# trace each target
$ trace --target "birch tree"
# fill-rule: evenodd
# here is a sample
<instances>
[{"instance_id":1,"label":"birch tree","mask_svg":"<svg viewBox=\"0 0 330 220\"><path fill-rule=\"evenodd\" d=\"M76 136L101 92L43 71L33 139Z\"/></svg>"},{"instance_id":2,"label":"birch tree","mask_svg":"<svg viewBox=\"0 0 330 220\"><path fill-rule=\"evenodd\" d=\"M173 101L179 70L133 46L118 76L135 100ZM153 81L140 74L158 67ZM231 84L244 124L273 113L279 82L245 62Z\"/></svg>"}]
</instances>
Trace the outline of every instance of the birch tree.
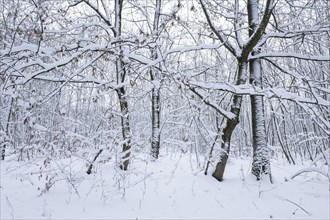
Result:
<instances>
[{"instance_id":1,"label":"birch tree","mask_svg":"<svg viewBox=\"0 0 330 220\"><path fill-rule=\"evenodd\" d=\"M148 71L150 71L150 77L152 84L153 82L153 87L151 91L151 104L152 108L151 112L152 118L151 123L152 121L151 142L151 154L156 160L159 156L160 144L160 124L161 126L160 117L160 113L161 109L160 102L160 94L161 78L161 74L156 68L152 68ZM159 37L159 24L161 9L161 0L156 0L155 11L154 17L152 34L153 38L153 47L151 50L151 59L155 61L158 57L159 50L157 41Z\"/></svg>"}]
</instances>

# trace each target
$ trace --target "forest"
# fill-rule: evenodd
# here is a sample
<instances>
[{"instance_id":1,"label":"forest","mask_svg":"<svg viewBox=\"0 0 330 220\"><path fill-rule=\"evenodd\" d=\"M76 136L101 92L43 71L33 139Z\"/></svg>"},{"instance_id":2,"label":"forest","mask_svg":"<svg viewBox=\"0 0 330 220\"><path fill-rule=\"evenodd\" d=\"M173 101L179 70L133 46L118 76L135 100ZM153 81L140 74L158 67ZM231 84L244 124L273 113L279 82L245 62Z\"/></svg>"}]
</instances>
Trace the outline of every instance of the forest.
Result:
<instances>
[{"instance_id":1,"label":"forest","mask_svg":"<svg viewBox=\"0 0 330 220\"><path fill-rule=\"evenodd\" d=\"M330 161L330 2L325 0L43 0L0 0L0 115L1 219L252 219L330 219Z\"/></svg>"}]
</instances>

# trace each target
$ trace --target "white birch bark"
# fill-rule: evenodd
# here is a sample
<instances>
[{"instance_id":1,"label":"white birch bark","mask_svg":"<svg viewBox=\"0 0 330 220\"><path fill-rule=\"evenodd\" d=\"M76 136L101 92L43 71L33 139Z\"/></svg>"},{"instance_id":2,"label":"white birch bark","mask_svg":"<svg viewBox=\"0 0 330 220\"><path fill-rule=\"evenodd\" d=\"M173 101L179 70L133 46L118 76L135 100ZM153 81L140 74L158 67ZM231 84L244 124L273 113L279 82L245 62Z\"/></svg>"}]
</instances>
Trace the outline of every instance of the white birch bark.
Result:
<instances>
[{"instance_id":1,"label":"white birch bark","mask_svg":"<svg viewBox=\"0 0 330 220\"><path fill-rule=\"evenodd\" d=\"M150 71L150 77L153 84L153 87L151 92L152 100L152 112L151 110L152 117L152 121L151 144L151 154L154 159L157 159L159 155L160 145L160 107L161 109L160 102L160 95L161 77L157 69L151 68ZM156 60L158 58L157 54L158 46L157 42L159 35L159 22L161 7L161 0L156 0L156 8L154 17L153 28L153 40L156 46L151 49L152 56L152 60Z\"/></svg>"}]
</instances>

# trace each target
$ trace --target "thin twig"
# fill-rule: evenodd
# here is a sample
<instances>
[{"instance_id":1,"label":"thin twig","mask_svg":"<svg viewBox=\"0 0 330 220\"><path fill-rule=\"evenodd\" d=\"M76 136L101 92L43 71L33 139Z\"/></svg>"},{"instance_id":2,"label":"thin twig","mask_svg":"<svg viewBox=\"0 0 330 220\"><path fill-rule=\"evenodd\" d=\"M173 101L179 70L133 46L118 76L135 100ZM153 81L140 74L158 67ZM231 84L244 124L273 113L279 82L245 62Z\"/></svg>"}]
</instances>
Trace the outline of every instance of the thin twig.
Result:
<instances>
[{"instance_id":1,"label":"thin twig","mask_svg":"<svg viewBox=\"0 0 330 220\"><path fill-rule=\"evenodd\" d=\"M287 199L284 199L287 201L295 205L305 212L307 214L311 216L311 214L302 207L296 203L291 201Z\"/></svg>"}]
</instances>

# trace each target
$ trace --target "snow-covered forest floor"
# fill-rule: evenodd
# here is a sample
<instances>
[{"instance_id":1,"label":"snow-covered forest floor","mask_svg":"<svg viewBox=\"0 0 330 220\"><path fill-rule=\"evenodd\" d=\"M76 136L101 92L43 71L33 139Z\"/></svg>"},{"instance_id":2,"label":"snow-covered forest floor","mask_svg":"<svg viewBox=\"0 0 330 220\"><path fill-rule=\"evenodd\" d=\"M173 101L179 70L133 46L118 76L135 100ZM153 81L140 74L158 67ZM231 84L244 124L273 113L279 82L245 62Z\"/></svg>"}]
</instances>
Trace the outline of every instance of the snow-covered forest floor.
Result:
<instances>
[{"instance_id":1,"label":"snow-covered forest floor","mask_svg":"<svg viewBox=\"0 0 330 220\"><path fill-rule=\"evenodd\" d=\"M231 158L226 169L224 181L220 183L211 176L212 166L209 171L209 175L205 177L202 160L199 167L195 158L188 154L160 158L157 162L146 162L149 158L135 157L131 163L130 170L126 172L120 170L108 162L95 164L91 175L86 175L87 165L79 158L74 158L62 160L24 162L10 161L1 161L1 219L174 219L310 219L329 219L329 180L325 177L314 172L305 173L292 179L289 178L299 170L308 166L309 162L294 166L280 160L272 160L272 172L274 183L272 184L267 180L257 181L250 173L251 160L242 158Z\"/></svg>"}]
</instances>

